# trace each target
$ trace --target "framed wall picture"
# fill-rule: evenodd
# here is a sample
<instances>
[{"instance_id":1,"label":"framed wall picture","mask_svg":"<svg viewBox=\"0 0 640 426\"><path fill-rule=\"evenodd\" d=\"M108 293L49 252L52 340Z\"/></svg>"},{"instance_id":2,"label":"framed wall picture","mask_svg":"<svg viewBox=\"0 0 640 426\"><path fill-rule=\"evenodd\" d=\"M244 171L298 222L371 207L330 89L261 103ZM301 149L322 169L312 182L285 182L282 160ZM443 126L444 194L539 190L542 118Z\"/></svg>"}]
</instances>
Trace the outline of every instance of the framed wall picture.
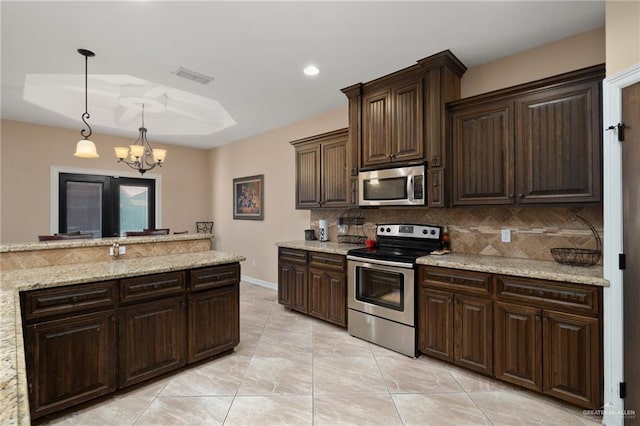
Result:
<instances>
[{"instance_id":1,"label":"framed wall picture","mask_svg":"<svg viewBox=\"0 0 640 426\"><path fill-rule=\"evenodd\" d=\"M233 179L233 204L234 208L233 213L233 219L252 220L263 220L264 214L264 175L257 175L246 177Z\"/></svg>"}]
</instances>

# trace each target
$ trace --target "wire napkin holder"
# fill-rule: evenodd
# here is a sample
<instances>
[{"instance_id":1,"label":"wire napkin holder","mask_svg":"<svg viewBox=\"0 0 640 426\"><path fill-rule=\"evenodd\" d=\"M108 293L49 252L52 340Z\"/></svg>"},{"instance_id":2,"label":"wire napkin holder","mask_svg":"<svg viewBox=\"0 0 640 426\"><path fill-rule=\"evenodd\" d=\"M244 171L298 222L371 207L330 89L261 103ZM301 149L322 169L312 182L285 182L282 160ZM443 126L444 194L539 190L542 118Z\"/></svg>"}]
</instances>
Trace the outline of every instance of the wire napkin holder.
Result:
<instances>
[{"instance_id":1,"label":"wire napkin holder","mask_svg":"<svg viewBox=\"0 0 640 426\"><path fill-rule=\"evenodd\" d=\"M365 244L367 237L364 233L362 227L364 223L364 214L362 210L356 208L347 210L339 217L339 224L348 225L348 232L356 231L356 234L351 233L339 234L337 238L339 243L360 244Z\"/></svg>"}]
</instances>

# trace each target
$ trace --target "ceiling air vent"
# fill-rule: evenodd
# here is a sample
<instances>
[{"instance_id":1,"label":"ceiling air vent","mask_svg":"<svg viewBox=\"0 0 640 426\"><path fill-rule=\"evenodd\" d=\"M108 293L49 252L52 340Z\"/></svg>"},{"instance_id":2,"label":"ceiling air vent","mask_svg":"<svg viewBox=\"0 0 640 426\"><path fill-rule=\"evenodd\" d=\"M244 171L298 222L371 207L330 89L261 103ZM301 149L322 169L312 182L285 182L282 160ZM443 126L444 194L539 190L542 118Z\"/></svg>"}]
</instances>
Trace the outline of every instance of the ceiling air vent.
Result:
<instances>
[{"instance_id":1,"label":"ceiling air vent","mask_svg":"<svg viewBox=\"0 0 640 426\"><path fill-rule=\"evenodd\" d=\"M180 77L197 82L201 84L207 84L215 78L202 74L181 67L173 73Z\"/></svg>"}]
</instances>

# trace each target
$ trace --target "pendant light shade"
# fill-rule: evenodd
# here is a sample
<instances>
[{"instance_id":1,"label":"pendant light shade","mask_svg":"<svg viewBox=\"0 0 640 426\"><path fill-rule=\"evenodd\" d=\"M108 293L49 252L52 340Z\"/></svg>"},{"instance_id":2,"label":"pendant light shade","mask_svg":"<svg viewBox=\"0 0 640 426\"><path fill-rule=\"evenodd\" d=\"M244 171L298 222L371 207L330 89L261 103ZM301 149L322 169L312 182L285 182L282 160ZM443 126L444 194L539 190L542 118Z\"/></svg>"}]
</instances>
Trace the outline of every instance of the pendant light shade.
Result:
<instances>
[{"instance_id":1,"label":"pendant light shade","mask_svg":"<svg viewBox=\"0 0 640 426\"><path fill-rule=\"evenodd\" d=\"M96 55L91 51L84 49L78 49L78 52L85 57L85 111L82 116L82 120L89 130L83 129L81 131L82 139L78 141L74 155L74 156L82 158L98 158L99 156L97 152L95 144L89 138L93 131L86 120L91 117L88 111L88 91L87 87L88 75L88 57L92 57Z\"/></svg>"},{"instance_id":2,"label":"pendant light shade","mask_svg":"<svg viewBox=\"0 0 640 426\"><path fill-rule=\"evenodd\" d=\"M82 158L98 158L99 156L97 152L95 144L91 140L87 139L82 139L77 142L76 151L74 154L74 156Z\"/></svg>"}]
</instances>

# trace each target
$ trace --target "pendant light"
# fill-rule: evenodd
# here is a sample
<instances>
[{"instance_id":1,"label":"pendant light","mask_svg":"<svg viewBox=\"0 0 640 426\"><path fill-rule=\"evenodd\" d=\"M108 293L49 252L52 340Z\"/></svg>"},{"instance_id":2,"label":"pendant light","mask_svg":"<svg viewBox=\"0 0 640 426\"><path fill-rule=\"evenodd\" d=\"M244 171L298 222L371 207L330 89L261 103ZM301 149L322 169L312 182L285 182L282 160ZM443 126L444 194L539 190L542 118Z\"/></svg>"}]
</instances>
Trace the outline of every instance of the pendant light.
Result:
<instances>
[{"instance_id":1,"label":"pendant light","mask_svg":"<svg viewBox=\"0 0 640 426\"><path fill-rule=\"evenodd\" d=\"M74 156L84 158L98 158L98 156L95 144L89 138L93 132L86 120L91 117L88 111L88 96L87 92L88 70L88 57L92 57L95 56L94 52L84 49L78 49L78 52L85 57L85 111L82 116L82 120L89 130L83 129L81 131L82 139L78 141Z\"/></svg>"},{"instance_id":2,"label":"pendant light","mask_svg":"<svg viewBox=\"0 0 640 426\"><path fill-rule=\"evenodd\" d=\"M139 134L138 138L134 144L128 147L115 147L115 154L118 159L118 163L123 162L133 169L137 170L142 174L156 167L161 167L165 159L167 151L163 149L152 149L152 148L146 137L147 129L144 125L144 102L142 105L142 124L139 130Z\"/></svg>"}]
</instances>

